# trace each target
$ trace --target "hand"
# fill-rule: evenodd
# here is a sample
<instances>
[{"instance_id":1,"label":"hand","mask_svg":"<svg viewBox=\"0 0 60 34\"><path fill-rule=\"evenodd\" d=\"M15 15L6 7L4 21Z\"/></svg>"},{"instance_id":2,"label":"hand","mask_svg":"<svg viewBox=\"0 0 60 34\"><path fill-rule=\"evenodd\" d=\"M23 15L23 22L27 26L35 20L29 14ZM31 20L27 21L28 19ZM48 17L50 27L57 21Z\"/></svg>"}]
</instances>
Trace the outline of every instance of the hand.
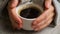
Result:
<instances>
[{"instance_id":1,"label":"hand","mask_svg":"<svg viewBox=\"0 0 60 34\"><path fill-rule=\"evenodd\" d=\"M16 7L19 3L18 0L11 0L8 5L8 9L10 20L11 18L13 28L16 29L21 29L22 27L22 21L20 17L18 17L18 15L16 13Z\"/></svg>"},{"instance_id":2,"label":"hand","mask_svg":"<svg viewBox=\"0 0 60 34\"><path fill-rule=\"evenodd\" d=\"M46 27L52 22L54 14L54 8L51 3L52 3L52 0L45 0L45 10L37 19L36 17L36 21L35 19L32 25L32 27L35 31L39 31L45 28Z\"/></svg>"}]
</instances>

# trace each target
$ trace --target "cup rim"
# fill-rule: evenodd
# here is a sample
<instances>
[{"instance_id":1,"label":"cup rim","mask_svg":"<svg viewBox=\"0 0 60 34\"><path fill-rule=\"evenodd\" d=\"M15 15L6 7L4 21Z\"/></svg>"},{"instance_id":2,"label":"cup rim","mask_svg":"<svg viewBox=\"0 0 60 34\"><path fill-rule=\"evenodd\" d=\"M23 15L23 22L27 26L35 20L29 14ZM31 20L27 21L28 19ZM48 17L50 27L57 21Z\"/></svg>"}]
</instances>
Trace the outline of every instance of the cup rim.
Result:
<instances>
[{"instance_id":1,"label":"cup rim","mask_svg":"<svg viewBox=\"0 0 60 34\"><path fill-rule=\"evenodd\" d=\"M22 9L23 10L25 6L25 9L28 4L28 8L31 7L39 8L37 9L40 10L42 12L44 11L41 9L42 8L37 5L33 3L29 3L27 4L23 4L26 6L20 5L19 8L17 7L18 9L18 13L17 12L16 12L19 17L23 19L30 20L35 20L37 18L33 18L31 19L25 18L21 16L18 14L19 13L19 9L20 9L20 13ZM29 5L30 5L30 6L29 7ZM35 5L36 5L36 6L35 7ZM20 8L21 6L21 9Z\"/></svg>"},{"instance_id":2,"label":"cup rim","mask_svg":"<svg viewBox=\"0 0 60 34\"><path fill-rule=\"evenodd\" d=\"M21 18L27 20L35 20L37 18L34 18L30 19L19 16Z\"/></svg>"}]
</instances>

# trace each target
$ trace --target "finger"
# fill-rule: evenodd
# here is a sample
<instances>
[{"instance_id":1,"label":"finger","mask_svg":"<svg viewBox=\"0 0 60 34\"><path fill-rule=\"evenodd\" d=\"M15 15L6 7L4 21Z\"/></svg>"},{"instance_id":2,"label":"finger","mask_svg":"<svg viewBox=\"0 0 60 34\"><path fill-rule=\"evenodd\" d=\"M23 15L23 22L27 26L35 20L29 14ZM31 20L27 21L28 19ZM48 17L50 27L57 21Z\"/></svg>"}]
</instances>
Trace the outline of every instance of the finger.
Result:
<instances>
[{"instance_id":1,"label":"finger","mask_svg":"<svg viewBox=\"0 0 60 34\"><path fill-rule=\"evenodd\" d=\"M17 23L18 23L19 27L17 28L22 27L22 19L15 13L17 12L14 12L16 8L15 8L10 10L12 12L9 12L9 15L13 20L14 21Z\"/></svg>"},{"instance_id":2,"label":"finger","mask_svg":"<svg viewBox=\"0 0 60 34\"><path fill-rule=\"evenodd\" d=\"M51 13L47 18L43 20L39 23L35 25L36 27L41 25L45 24L45 22L52 18L53 18L54 14L55 13Z\"/></svg>"},{"instance_id":3,"label":"finger","mask_svg":"<svg viewBox=\"0 0 60 34\"><path fill-rule=\"evenodd\" d=\"M38 26L35 30L35 31L39 31L43 29L49 25L52 21L54 19L51 19L49 20L44 24L40 26Z\"/></svg>"},{"instance_id":4,"label":"finger","mask_svg":"<svg viewBox=\"0 0 60 34\"><path fill-rule=\"evenodd\" d=\"M14 19L10 17L10 19L12 23L12 28L15 30L16 29L20 30L22 28L22 24L19 25L19 23L17 23Z\"/></svg>"},{"instance_id":5,"label":"finger","mask_svg":"<svg viewBox=\"0 0 60 34\"><path fill-rule=\"evenodd\" d=\"M41 21L41 22L34 25L31 27L36 28L38 26L40 26L44 24L45 24L45 22L52 18L53 18L54 14L55 13L51 13L48 17L45 17L47 18Z\"/></svg>"},{"instance_id":6,"label":"finger","mask_svg":"<svg viewBox=\"0 0 60 34\"><path fill-rule=\"evenodd\" d=\"M23 25L20 21L19 23L19 20L15 20L16 25L17 23L17 27L18 29L22 28L22 24Z\"/></svg>"},{"instance_id":7,"label":"finger","mask_svg":"<svg viewBox=\"0 0 60 34\"><path fill-rule=\"evenodd\" d=\"M44 19L40 21L36 20L39 21L35 24L33 25L36 26L38 24L43 24L40 22L47 19L48 21L48 19L53 17L54 16L54 12L50 12L50 13L46 15L45 19ZM44 16L43 15L43 17L44 17Z\"/></svg>"},{"instance_id":8,"label":"finger","mask_svg":"<svg viewBox=\"0 0 60 34\"><path fill-rule=\"evenodd\" d=\"M22 23L20 23L16 22L13 18L12 21L11 20L13 28L18 29L18 30L22 28Z\"/></svg>"},{"instance_id":9,"label":"finger","mask_svg":"<svg viewBox=\"0 0 60 34\"><path fill-rule=\"evenodd\" d=\"M37 18L36 19L33 23L33 25L40 23L41 21L47 18L49 14L52 14L50 13L54 11L55 10L51 7L47 10L43 12L45 13L42 14Z\"/></svg>"},{"instance_id":10,"label":"finger","mask_svg":"<svg viewBox=\"0 0 60 34\"><path fill-rule=\"evenodd\" d=\"M51 4L52 4L52 0L45 0L45 6L46 8L50 8Z\"/></svg>"},{"instance_id":11,"label":"finger","mask_svg":"<svg viewBox=\"0 0 60 34\"><path fill-rule=\"evenodd\" d=\"M43 20L39 23L34 25L33 28L37 28L35 27L40 26L44 24L45 24L45 21L46 23L49 19L53 18L54 14L55 13L51 13L47 18Z\"/></svg>"},{"instance_id":12,"label":"finger","mask_svg":"<svg viewBox=\"0 0 60 34\"><path fill-rule=\"evenodd\" d=\"M11 0L8 5L8 8L13 8L17 6L18 4L18 0Z\"/></svg>"},{"instance_id":13,"label":"finger","mask_svg":"<svg viewBox=\"0 0 60 34\"><path fill-rule=\"evenodd\" d=\"M15 21L11 23L13 23L12 26L14 24L13 28L14 27L16 27L18 29L22 28L22 23L20 18L13 17L11 16L12 21Z\"/></svg>"}]
</instances>

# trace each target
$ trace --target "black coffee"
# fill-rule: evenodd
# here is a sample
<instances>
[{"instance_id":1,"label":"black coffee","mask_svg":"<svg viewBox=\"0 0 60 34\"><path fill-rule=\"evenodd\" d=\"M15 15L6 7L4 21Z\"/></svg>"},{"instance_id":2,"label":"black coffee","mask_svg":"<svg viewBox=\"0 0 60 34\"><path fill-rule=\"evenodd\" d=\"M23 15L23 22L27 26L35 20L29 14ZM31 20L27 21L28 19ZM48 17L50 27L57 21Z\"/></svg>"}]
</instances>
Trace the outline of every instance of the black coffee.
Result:
<instances>
[{"instance_id":1,"label":"black coffee","mask_svg":"<svg viewBox=\"0 0 60 34\"><path fill-rule=\"evenodd\" d=\"M30 19L37 18L41 13L41 11L36 8L29 8L25 9L20 12L20 16L26 18Z\"/></svg>"}]
</instances>

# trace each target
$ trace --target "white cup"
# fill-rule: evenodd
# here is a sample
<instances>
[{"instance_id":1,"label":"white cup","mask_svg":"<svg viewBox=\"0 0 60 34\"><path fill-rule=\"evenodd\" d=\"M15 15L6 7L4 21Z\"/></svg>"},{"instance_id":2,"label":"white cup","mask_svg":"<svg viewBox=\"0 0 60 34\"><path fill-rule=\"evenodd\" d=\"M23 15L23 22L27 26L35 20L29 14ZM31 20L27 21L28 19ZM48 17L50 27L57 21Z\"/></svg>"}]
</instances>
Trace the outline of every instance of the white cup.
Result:
<instances>
[{"instance_id":1,"label":"white cup","mask_svg":"<svg viewBox=\"0 0 60 34\"><path fill-rule=\"evenodd\" d=\"M34 7L38 9L42 12L43 10L41 7L33 3L28 3L30 2L20 5L16 8L16 12L19 17L23 20L23 29L26 30L33 30L32 26L31 26L33 21L37 18L30 19L26 18L20 16L19 13L23 10L30 7ZM34 16L34 15L33 14L33 16Z\"/></svg>"}]
</instances>

